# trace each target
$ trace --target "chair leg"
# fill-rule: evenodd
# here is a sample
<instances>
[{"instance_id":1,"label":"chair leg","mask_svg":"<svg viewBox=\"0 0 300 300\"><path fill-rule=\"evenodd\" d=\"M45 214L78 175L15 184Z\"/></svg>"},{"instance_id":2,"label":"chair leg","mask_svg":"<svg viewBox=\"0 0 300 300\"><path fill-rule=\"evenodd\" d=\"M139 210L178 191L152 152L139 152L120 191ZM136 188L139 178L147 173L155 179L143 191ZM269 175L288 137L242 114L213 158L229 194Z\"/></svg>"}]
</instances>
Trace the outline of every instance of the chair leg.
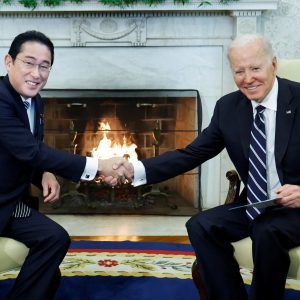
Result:
<instances>
[{"instance_id":1,"label":"chair leg","mask_svg":"<svg viewBox=\"0 0 300 300\"><path fill-rule=\"evenodd\" d=\"M192 266L192 277L195 284L199 292L200 299L203 300L207 300L207 296L206 293L201 276L199 272L199 267L197 261L198 260L195 260Z\"/></svg>"}]
</instances>

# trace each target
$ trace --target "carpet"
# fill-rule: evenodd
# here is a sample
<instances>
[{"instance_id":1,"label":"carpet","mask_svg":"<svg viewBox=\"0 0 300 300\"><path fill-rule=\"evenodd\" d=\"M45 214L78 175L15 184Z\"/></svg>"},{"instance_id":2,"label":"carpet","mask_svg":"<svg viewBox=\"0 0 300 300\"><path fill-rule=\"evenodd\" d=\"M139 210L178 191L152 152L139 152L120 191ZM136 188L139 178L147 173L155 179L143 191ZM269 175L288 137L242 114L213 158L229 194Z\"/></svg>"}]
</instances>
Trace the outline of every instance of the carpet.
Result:
<instances>
[{"instance_id":1,"label":"carpet","mask_svg":"<svg viewBox=\"0 0 300 300\"><path fill-rule=\"evenodd\" d=\"M63 275L60 287L57 294L56 300L171 300L199 300L198 292L192 280L191 273L191 267L195 258L193 250L190 244L155 242L136 242L124 241L120 242L98 241L72 241L69 251L60 267ZM0 300L4 299L19 270L12 271L0 274ZM300 300L300 282L287 279L285 300ZM242 269L241 273L248 289L252 276L251 270Z\"/></svg>"},{"instance_id":2,"label":"carpet","mask_svg":"<svg viewBox=\"0 0 300 300\"><path fill-rule=\"evenodd\" d=\"M191 266L195 258L193 250L189 244L166 243L156 242L127 242L73 241L68 253L60 267L63 276L60 287L57 294L56 300L167 300L169 299L180 300L186 299L193 300L199 299L197 290L191 278ZM13 270L0 275L0 300L7 293L12 284L13 279L17 274L18 270Z\"/></svg>"}]
</instances>

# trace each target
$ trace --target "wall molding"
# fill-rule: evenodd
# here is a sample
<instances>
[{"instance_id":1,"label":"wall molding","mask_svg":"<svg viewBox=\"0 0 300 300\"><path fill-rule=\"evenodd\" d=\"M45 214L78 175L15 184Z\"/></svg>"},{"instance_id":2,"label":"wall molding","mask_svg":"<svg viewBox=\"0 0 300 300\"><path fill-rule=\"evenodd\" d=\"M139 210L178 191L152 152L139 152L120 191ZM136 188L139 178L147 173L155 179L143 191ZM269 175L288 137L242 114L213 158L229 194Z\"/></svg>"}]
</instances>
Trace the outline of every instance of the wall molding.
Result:
<instances>
[{"instance_id":1,"label":"wall molding","mask_svg":"<svg viewBox=\"0 0 300 300\"><path fill-rule=\"evenodd\" d=\"M60 12L97 12L101 11L112 12L147 11L164 11L168 12L173 11L234 11L240 10L244 11L249 10L273 10L277 9L278 0L241 0L227 4L220 4L218 0L211 0L211 5L206 5L198 6L202 2L195 0L193 0L189 3L184 4L175 3L172 1L168 0L161 4L149 6L148 5L138 4L122 8L115 6L104 5L94 0L90 0L81 4L67 3L57 6L51 7L43 5L41 0L39 5L33 10L30 8L26 8L15 0L12 4L8 5L2 3L0 6L0 10L2 14L8 12L12 13L23 12L29 12L31 15L39 12L47 12L51 13Z\"/></svg>"}]
</instances>

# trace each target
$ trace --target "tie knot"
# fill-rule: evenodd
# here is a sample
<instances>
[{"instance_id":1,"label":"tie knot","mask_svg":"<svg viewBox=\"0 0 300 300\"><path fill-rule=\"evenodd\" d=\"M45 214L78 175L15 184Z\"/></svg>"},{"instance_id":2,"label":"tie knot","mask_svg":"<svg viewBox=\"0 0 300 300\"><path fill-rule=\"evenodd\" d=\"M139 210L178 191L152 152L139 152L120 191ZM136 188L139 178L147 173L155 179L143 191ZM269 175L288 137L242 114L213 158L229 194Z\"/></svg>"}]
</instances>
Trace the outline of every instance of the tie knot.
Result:
<instances>
[{"instance_id":1,"label":"tie knot","mask_svg":"<svg viewBox=\"0 0 300 300\"><path fill-rule=\"evenodd\" d=\"M260 105L256 107L257 113L259 113L259 114L264 112L265 108L264 106Z\"/></svg>"},{"instance_id":2,"label":"tie knot","mask_svg":"<svg viewBox=\"0 0 300 300\"><path fill-rule=\"evenodd\" d=\"M30 102L26 100L24 100L23 103L26 109L27 110L28 110L30 106Z\"/></svg>"}]
</instances>

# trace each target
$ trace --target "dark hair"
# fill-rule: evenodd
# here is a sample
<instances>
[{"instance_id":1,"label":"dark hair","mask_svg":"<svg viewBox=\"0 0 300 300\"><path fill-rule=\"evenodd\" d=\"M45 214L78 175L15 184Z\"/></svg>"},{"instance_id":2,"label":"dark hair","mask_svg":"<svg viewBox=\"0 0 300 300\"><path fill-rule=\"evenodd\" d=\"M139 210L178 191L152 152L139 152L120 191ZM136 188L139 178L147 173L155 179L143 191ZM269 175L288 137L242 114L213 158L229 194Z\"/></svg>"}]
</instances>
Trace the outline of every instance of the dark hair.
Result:
<instances>
[{"instance_id":1,"label":"dark hair","mask_svg":"<svg viewBox=\"0 0 300 300\"><path fill-rule=\"evenodd\" d=\"M26 42L32 41L33 42L37 42L47 46L51 53L51 65L53 64L54 58L54 46L52 42L47 36L40 32L33 30L29 31L27 31L23 33L22 33L15 37L11 45L8 53L12 58L15 61L16 57L20 52L23 44Z\"/></svg>"}]
</instances>

